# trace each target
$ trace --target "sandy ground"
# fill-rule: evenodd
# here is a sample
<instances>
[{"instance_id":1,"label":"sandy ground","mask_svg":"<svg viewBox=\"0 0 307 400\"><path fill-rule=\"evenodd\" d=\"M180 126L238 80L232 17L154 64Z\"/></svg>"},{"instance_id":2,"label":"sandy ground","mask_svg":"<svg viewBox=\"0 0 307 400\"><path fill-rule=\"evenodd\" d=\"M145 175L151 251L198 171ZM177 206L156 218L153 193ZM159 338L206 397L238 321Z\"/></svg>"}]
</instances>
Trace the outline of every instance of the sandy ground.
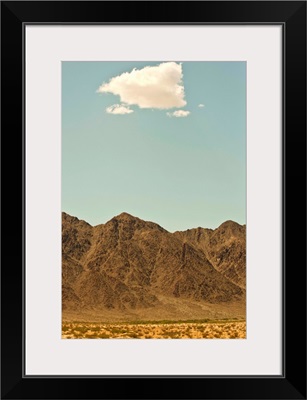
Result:
<instances>
[{"instance_id":1,"label":"sandy ground","mask_svg":"<svg viewBox=\"0 0 307 400\"><path fill-rule=\"evenodd\" d=\"M159 304L153 307L125 310L122 311L118 310L97 309L83 310L78 309L74 311L68 310L62 310L62 321L75 321L87 323L89 321L97 323L101 323L102 320L104 323L115 324L126 323L128 320L131 324L143 321L188 321L192 320L202 321L206 320L211 321L239 320L243 322L246 318L246 309L245 302L238 302L214 304L189 299L177 298L171 298L167 296L158 295Z\"/></svg>"},{"instance_id":2,"label":"sandy ground","mask_svg":"<svg viewBox=\"0 0 307 400\"><path fill-rule=\"evenodd\" d=\"M246 339L246 321L238 321L186 322L176 322L146 323L148 322L134 324L128 323L115 323L111 324L76 322L72 322L64 321L62 325L62 339L128 339L132 338L143 339L234 339Z\"/></svg>"}]
</instances>

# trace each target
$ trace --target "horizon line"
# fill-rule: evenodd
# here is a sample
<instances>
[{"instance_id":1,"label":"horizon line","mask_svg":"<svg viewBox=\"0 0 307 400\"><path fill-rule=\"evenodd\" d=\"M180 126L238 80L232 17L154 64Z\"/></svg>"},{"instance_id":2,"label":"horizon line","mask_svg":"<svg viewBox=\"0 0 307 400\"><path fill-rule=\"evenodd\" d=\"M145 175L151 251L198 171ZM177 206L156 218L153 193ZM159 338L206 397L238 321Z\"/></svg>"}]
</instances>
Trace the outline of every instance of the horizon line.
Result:
<instances>
[{"instance_id":1,"label":"horizon line","mask_svg":"<svg viewBox=\"0 0 307 400\"><path fill-rule=\"evenodd\" d=\"M241 224L236 221L229 219L226 220L220 224L215 228L211 228L199 226L185 229L183 230L175 230L172 232L165 228L161 225L154 221L142 219L129 213L124 211L114 216L103 223L100 223L93 225L84 219L80 218L76 216L72 215L65 211L61 211L62 215L65 214L73 218L75 218L86 223L92 227L94 227L107 224L107 223L116 218L120 216L126 215L135 219L142 220L140 221L153 223L155 224L162 228L169 233L182 232L194 229L202 229L215 230L222 226L222 225L227 223L230 222L238 225L243 227L247 225L245 224L247 223Z\"/></svg>"}]
</instances>

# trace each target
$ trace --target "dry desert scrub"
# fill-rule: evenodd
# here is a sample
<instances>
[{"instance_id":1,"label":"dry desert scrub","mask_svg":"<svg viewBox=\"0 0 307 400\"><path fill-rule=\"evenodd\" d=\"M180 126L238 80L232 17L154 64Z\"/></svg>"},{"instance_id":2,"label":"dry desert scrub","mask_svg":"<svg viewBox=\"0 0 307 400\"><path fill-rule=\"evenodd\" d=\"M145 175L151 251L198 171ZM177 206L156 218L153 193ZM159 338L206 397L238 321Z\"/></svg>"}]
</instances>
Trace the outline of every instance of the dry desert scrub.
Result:
<instances>
[{"instance_id":1,"label":"dry desert scrub","mask_svg":"<svg viewBox=\"0 0 307 400\"><path fill-rule=\"evenodd\" d=\"M123 323L106 324L102 323L64 322L62 326L62 339L121 339L128 339L132 338L143 339L233 339L242 339L246 338L246 321L216 321L214 322L183 322Z\"/></svg>"}]
</instances>

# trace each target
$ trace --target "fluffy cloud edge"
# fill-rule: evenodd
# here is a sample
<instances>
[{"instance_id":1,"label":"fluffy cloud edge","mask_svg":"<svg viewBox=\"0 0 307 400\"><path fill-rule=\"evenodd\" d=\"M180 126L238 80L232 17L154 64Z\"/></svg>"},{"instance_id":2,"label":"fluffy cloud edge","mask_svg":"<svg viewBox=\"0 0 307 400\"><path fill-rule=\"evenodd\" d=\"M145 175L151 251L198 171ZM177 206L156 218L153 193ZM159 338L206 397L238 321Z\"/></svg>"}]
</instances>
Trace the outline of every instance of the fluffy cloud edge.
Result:
<instances>
[{"instance_id":1,"label":"fluffy cloud edge","mask_svg":"<svg viewBox=\"0 0 307 400\"><path fill-rule=\"evenodd\" d=\"M120 104L115 104L106 108L106 113L116 115L123 115L130 114L134 112L134 110L130 109L128 106Z\"/></svg>"},{"instance_id":2,"label":"fluffy cloud edge","mask_svg":"<svg viewBox=\"0 0 307 400\"><path fill-rule=\"evenodd\" d=\"M140 108L165 109L179 108L186 105L185 94L183 82L183 77L182 64L174 62L164 62L154 66L146 66L140 69L135 68L129 72L125 72L119 75L113 77L107 82L99 86L96 93L110 93L119 96L122 103L129 105L136 105Z\"/></svg>"},{"instance_id":3,"label":"fluffy cloud edge","mask_svg":"<svg viewBox=\"0 0 307 400\"><path fill-rule=\"evenodd\" d=\"M176 118L184 117L188 117L186 116L190 115L190 111L186 110L176 110L178 111L170 112L166 112L167 116L172 117L178 117Z\"/></svg>"}]
</instances>

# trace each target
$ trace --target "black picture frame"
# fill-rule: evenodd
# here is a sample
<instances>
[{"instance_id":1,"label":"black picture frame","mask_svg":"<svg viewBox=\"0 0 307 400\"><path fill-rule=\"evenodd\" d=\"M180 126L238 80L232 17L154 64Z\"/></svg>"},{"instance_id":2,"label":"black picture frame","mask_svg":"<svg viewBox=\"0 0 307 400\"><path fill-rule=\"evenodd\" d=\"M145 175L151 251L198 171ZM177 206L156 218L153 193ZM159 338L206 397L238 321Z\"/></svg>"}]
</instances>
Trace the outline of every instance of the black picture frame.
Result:
<instances>
[{"instance_id":1,"label":"black picture frame","mask_svg":"<svg viewBox=\"0 0 307 400\"><path fill-rule=\"evenodd\" d=\"M217 399L306 399L306 1L222 1L160 2L48 1L1 1L1 75L2 94L1 115L2 196L1 207L2 224L1 255L1 398L6 399ZM279 24L283 26L284 39L283 92L284 117L283 126L283 253L284 282L283 369L283 376L199 376L183 377L179 376L89 377L29 377L23 375L24 355L24 295L25 241L24 208L25 204L24 157L24 48L23 35L25 24L154 24L181 25L200 24Z\"/></svg>"}]
</instances>

